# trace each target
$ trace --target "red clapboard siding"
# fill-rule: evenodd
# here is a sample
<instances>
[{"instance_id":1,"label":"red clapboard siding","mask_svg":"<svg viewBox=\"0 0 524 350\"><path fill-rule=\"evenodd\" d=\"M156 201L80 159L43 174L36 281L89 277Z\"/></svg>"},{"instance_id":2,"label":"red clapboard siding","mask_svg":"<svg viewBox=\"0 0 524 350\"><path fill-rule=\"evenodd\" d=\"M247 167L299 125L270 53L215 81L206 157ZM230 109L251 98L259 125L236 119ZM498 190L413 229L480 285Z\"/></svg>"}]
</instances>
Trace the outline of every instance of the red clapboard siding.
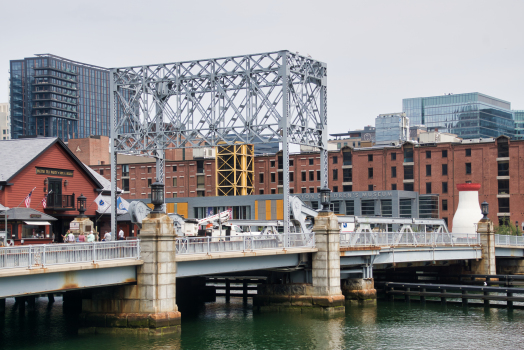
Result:
<instances>
[{"instance_id":1,"label":"red clapboard siding","mask_svg":"<svg viewBox=\"0 0 524 350\"><path fill-rule=\"evenodd\" d=\"M43 190L44 186L44 180L48 177L62 178L62 194L67 195L75 194L75 207L77 197L82 193L87 199L87 208L86 215L94 215L98 205L93 203L98 194L96 191L97 185L92 181L88 175L62 147L59 143L55 143L43 153L30 163L10 181L14 186L6 186L4 192L8 199L2 198L2 202L9 207L25 207L25 203L20 204L33 188L36 187L33 193L30 207L39 211L43 211L42 205L41 201L45 195ZM74 170L73 177L65 177L36 174L36 167L41 167ZM75 215L79 213L76 211L71 211L61 212L66 215L70 214ZM64 180L68 180L68 185L64 186Z\"/></svg>"}]
</instances>

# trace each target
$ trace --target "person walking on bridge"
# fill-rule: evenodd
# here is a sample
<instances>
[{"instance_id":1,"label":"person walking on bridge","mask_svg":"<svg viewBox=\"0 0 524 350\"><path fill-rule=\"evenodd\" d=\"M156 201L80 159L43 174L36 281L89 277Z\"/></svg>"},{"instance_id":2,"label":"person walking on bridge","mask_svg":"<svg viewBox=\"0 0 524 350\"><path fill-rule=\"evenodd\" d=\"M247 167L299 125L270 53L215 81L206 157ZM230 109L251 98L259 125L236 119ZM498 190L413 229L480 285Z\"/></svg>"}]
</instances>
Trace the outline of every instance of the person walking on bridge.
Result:
<instances>
[{"instance_id":1,"label":"person walking on bridge","mask_svg":"<svg viewBox=\"0 0 524 350\"><path fill-rule=\"evenodd\" d=\"M75 237L74 235L70 230L69 233L67 236L67 242L70 243L74 243L75 241Z\"/></svg>"},{"instance_id":2,"label":"person walking on bridge","mask_svg":"<svg viewBox=\"0 0 524 350\"><path fill-rule=\"evenodd\" d=\"M93 231L90 231L90 232L87 237L87 242L94 242L95 240L95 234L94 236Z\"/></svg>"}]
</instances>

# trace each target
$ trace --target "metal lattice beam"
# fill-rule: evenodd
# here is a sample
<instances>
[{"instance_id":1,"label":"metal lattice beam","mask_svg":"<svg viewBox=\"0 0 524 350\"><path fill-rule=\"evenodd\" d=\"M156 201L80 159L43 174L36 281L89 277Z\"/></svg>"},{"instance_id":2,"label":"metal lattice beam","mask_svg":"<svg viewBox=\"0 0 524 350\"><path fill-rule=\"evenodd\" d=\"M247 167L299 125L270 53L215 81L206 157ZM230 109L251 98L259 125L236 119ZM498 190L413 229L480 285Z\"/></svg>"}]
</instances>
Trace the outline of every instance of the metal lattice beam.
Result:
<instances>
[{"instance_id":1,"label":"metal lattice beam","mask_svg":"<svg viewBox=\"0 0 524 350\"><path fill-rule=\"evenodd\" d=\"M289 217L288 197L289 191L289 143L319 147L322 155L322 184L327 187L327 125L326 110L327 64L287 51L275 52L181 62L117 68L111 70L112 151L117 152L158 156L166 149L201 147L213 147L226 144L261 144L279 142L283 143L285 219Z\"/></svg>"}]
</instances>

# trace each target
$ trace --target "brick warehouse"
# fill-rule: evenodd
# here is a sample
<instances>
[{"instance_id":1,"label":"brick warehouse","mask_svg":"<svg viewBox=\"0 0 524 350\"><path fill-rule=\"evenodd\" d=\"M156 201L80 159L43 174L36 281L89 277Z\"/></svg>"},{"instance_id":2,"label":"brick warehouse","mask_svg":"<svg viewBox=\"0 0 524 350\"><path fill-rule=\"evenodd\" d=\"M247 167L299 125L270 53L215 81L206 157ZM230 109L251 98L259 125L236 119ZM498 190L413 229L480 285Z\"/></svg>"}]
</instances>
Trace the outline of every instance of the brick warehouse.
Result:
<instances>
[{"instance_id":1,"label":"brick warehouse","mask_svg":"<svg viewBox=\"0 0 524 350\"><path fill-rule=\"evenodd\" d=\"M524 141L512 140L502 136L495 139L465 140L459 143L443 143L421 144L406 142L400 145L363 148L344 147L339 150L329 152L329 183L333 192L401 190L416 191L421 194L437 194L439 198L439 215L449 223L451 229L453 215L458 205L458 192L455 185L466 182L481 183L480 200L490 203L490 218L497 223L504 219L522 223L524 219L524 202L522 196L522 189L524 185ZM166 197L216 196L215 158L193 158L193 153L183 156L178 149L166 163ZM152 158L143 158L143 163L136 162L136 157L126 159L119 156L118 164L118 185L127 191L122 196L128 200L149 198L149 187L155 176L155 164ZM290 154L290 189L292 193L317 193L320 185L320 157L318 152ZM278 154L256 156L254 168L255 174L255 194L277 194L282 192L282 156ZM90 165L109 180L110 176L109 165ZM69 145L74 152L73 142Z\"/></svg>"}]
</instances>

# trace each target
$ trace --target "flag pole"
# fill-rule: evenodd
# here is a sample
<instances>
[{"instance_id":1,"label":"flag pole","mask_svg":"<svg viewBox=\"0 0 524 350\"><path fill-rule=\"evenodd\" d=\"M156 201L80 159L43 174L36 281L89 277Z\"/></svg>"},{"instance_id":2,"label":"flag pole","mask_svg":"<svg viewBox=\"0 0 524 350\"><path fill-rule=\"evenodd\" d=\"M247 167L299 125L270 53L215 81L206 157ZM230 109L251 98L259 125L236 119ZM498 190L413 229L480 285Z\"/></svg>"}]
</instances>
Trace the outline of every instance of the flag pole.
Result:
<instances>
[{"instance_id":1,"label":"flag pole","mask_svg":"<svg viewBox=\"0 0 524 350\"><path fill-rule=\"evenodd\" d=\"M21 207L19 206L24 202L27 197L28 196L24 197L24 198L17 207ZM30 191L31 196L32 194L32 192L37 188L35 187L34 186L33 190Z\"/></svg>"}]
</instances>

